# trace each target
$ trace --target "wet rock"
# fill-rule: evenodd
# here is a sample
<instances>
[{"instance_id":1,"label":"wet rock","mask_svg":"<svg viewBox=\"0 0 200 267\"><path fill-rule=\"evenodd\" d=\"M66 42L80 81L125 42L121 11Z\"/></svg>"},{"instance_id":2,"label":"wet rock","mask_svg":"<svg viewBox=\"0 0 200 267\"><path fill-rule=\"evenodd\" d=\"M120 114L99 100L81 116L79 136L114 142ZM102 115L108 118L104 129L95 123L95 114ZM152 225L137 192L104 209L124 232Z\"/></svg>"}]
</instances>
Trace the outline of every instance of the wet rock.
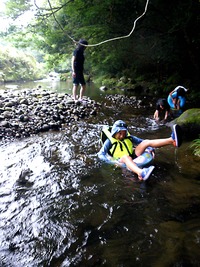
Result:
<instances>
[{"instance_id":1,"label":"wet rock","mask_svg":"<svg viewBox=\"0 0 200 267\"><path fill-rule=\"evenodd\" d=\"M48 124L44 124L43 126L42 124L41 130L42 132L49 131L50 127Z\"/></svg>"},{"instance_id":2,"label":"wet rock","mask_svg":"<svg viewBox=\"0 0 200 267\"><path fill-rule=\"evenodd\" d=\"M109 89L105 86L101 86L99 89L102 91L105 91Z\"/></svg>"},{"instance_id":3,"label":"wet rock","mask_svg":"<svg viewBox=\"0 0 200 267\"><path fill-rule=\"evenodd\" d=\"M0 124L1 127L5 127L8 128L9 126L9 122L4 120L4 122L3 120Z\"/></svg>"},{"instance_id":4,"label":"wet rock","mask_svg":"<svg viewBox=\"0 0 200 267\"><path fill-rule=\"evenodd\" d=\"M11 107L15 106L16 103L12 101L8 101L10 102L5 103L4 107Z\"/></svg>"},{"instance_id":5,"label":"wet rock","mask_svg":"<svg viewBox=\"0 0 200 267\"><path fill-rule=\"evenodd\" d=\"M8 111L4 111L2 114L2 116L5 118L9 118L7 119L12 118L13 115L12 112Z\"/></svg>"},{"instance_id":6,"label":"wet rock","mask_svg":"<svg viewBox=\"0 0 200 267\"><path fill-rule=\"evenodd\" d=\"M19 103L22 104L28 105L29 103L28 104L28 99L21 99Z\"/></svg>"},{"instance_id":7,"label":"wet rock","mask_svg":"<svg viewBox=\"0 0 200 267\"><path fill-rule=\"evenodd\" d=\"M130 97L122 95L114 94L116 95L109 95L105 97L115 105L121 106L122 105L129 105L133 108L144 108L149 107L149 102L145 100L145 97L143 97L140 99L138 99L134 96Z\"/></svg>"},{"instance_id":8,"label":"wet rock","mask_svg":"<svg viewBox=\"0 0 200 267\"><path fill-rule=\"evenodd\" d=\"M198 108L192 108L194 109L189 109L184 112L176 119L175 119L174 123L176 123L180 125L183 131L184 138L187 140L192 140L196 138L199 138L200 130L200 109Z\"/></svg>"},{"instance_id":9,"label":"wet rock","mask_svg":"<svg viewBox=\"0 0 200 267\"><path fill-rule=\"evenodd\" d=\"M29 118L27 116L23 115L22 114L19 118L20 121L23 122L28 122L29 120Z\"/></svg>"},{"instance_id":10,"label":"wet rock","mask_svg":"<svg viewBox=\"0 0 200 267\"><path fill-rule=\"evenodd\" d=\"M92 110L90 113L90 115L96 115L97 114L96 110Z\"/></svg>"},{"instance_id":11,"label":"wet rock","mask_svg":"<svg viewBox=\"0 0 200 267\"><path fill-rule=\"evenodd\" d=\"M18 245L13 242L12 241L9 245L9 249L12 253L13 252L18 249L19 249Z\"/></svg>"},{"instance_id":12,"label":"wet rock","mask_svg":"<svg viewBox=\"0 0 200 267\"><path fill-rule=\"evenodd\" d=\"M60 94L36 88L37 89L26 89L22 91L5 90L1 92L0 101L0 139L10 139L27 137L42 132L53 130L58 130L66 126L67 123L80 120L97 114L97 109L102 105L85 97L83 102L77 102L76 104L69 94Z\"/></svg>"},{"instance_id":13,"label":"wet rock","mask_svg":"<svg viewBox=\"0 0 200 267\"><path fill-rule=\"evenodd\" d=\"M32 175L33 171L29 169L24 169L26 170L22 170L19 176L19 181L22 183L28 181L26 179L30 177Z\"/></svg>"}]
</instances>

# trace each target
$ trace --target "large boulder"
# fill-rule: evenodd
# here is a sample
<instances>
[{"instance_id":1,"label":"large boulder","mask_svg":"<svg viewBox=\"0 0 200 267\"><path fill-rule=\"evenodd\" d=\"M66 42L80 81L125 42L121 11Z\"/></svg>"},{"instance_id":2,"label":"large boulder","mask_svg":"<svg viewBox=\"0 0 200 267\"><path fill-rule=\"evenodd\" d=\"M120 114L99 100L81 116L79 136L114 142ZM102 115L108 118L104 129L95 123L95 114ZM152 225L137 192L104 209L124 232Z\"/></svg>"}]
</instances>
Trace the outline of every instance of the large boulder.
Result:
<instances>
[{"instance_id":1,"label":"large boulder","mask_svg":"<svg viewBox=\"0 0 200 267\"><path fill-rule=\"evenodd\" d=\"M176 119L175 118L175 123L179 124L182 127L183 131L184 138L188 140L192 140L198 138L199 138L200 132L200 108L192 108L194 109L189 109L182 113L181 116Z\"/></svg>"}]
</instances>

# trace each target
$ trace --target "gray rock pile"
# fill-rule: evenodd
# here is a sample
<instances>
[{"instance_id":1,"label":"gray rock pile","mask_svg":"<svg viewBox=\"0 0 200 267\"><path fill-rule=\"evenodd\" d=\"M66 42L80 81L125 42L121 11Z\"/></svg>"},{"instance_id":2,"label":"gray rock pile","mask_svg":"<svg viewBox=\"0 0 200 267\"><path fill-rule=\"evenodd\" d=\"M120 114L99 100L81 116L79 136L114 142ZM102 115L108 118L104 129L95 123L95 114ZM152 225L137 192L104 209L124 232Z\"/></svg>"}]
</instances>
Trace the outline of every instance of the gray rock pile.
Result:
<instances>
[{"instance_id":1,"label":"gray rock pile","mask_svg":"<svg viewBox=\"0 0 200 267\"><path fill-rule=\"evenodd\" d=\"M84 98L83 102L74 102L69 94L59 94L54 92L38 89L26 89L21 91L11 90L5 90L0 92L0 139L9 139L27 137L37 133L52 130L59 130L67 123L80 120L97 114L97 110L100 104L88 98Z\"/></svg>"},{"instance_id":2,"label":"gray rock pile","mask_svg":"<svg viewBox=\"0 0 200 267\"><path fill-rule=\"evenodd\" d=\"M107 95L105 98L109 101L115 105L120 106L125 106L123 105L132 106L130 107L138 109L143 108L149 108L153 107L153 99L150 100L150 99L144 96L140 96L140 100L139 98L138 100L136 96L128 96L116 94L112 95Z\"/></svg>"}]
</instances>

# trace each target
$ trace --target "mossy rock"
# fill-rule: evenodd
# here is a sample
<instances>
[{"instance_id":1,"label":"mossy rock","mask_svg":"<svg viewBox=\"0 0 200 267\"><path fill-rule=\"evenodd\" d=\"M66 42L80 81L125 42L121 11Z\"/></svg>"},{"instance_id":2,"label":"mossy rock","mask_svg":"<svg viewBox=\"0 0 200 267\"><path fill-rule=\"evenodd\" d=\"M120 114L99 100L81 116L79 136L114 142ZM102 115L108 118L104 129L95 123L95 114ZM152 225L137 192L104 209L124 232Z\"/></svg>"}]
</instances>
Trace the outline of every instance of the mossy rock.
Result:
<instances>
[{"instance_id":1,"label":"mossy rock","mask_svg":"<svg viewBox=\"0 0 200 267\"><path fill-rule=\"evenodd\" d=\"M184 137L188 140L192 140L199 137L200 133L200 109L198 108L192 108L194 109L189 109L184 112L181 116L176 119L175 118L175 123L179 124L182 128L183 129Z\"/></svg>"}]
</instances>

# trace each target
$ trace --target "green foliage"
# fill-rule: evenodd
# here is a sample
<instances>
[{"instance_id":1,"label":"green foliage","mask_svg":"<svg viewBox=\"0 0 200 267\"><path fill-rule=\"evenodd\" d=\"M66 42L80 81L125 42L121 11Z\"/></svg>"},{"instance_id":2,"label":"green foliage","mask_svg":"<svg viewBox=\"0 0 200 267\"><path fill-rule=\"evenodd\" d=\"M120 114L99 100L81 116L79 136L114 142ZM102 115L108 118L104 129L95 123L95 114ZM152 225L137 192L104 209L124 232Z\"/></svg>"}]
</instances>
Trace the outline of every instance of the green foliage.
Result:
<instances>
[{"instance_id":1,"label":"green foliage","mask_svg":"<svg viewBox=\"0 0 200 267\"><path fill-rule=\"evenodd\" d=\"M188 109L183 113L176 119L176 122L181 125L182 124L191 124L200 125L200 108L190 108L192 109Z\"/></svg>"},{"instance_id":2,"label":"green foliage","mask_svg":"<svg viewBox=\"0 0 200 267\"><path fill-rule=\"evenodd\" d=\"M32 6L31 1L32 0L14 0L16 1L11 0L7 0L6 3L6 13L10 18L15 19L17 18L25 12L31 9Z\"/></svg>"},{"instance_id":3,"label":"green foliage","mask_svg":"<svg viewBox=\"0 0 200 267\"><path fill-rule=\"evenodd\" d=\"M115 78L107 77L101 77L101 85L105 85L110 88L111 88L115 87L116 83L116 79Z\"/></svg>"},{"instance_id":4,"label":"green foliage","mask_svg":"<svg viewBox=\"0 0 200 267\"><path fill-rule=\"evenodd\" d=\"M38 64L34 57L29 54L23 52L16 49L12 47L1 47L0 45L0 72L3 73L4 81L6 82L11 81L15 81L32 80L39 79L43 77L43 73L42 66Z\"/></svg>"},{"instance_id":5,"label":"green foliage","mask_svg":"<svg viewBox=\"0 0 200 267\"><path fill-rule=\"evenodd\" d=\"M140 77L145 80L154 82L158 84L166 84L166 88L179 84L186 84L191 88L193 84L193 92L198 91L199 71L199 63L198 59L199 49L199 40L198 25L200 14L198 0L183 0L169 1L155 0L150 2L145 16L137 22L135 30L129 38L124 38L120 40L109 42L99 46L91 47L87 48L86 53L85 70L95 76L105 76L118 78L125 75L132 80L136 80ZM135 19L143 13L146 1L142 0L66 0L44 0L35 2L39 3L36 9L35 20L25 29L21 29L11 26L4 39L14 42L15 46L20 47L33 47L33 51L39 51L39 55L45 55L44 59L50 69L55 68L62 71L70 68L70 60L75 47L72 39L77 41L81 38L85 38L90 44L95 44L111 38L128 35L131 30ZM7 14L15 18L20 15L25 11L31 8L32 1L28 0L7 0Z\"/></svg>"},{"instance_id":6,"label":"green foliage","mask_svg":"<svg viewBox=\"0 0 200 267\"><path fill-rule=\"evenodd\" d=\"M191 148L195 149L194 150L194 155L200 157L200 135L199 138L194 140L192 146L191 144Z\"/></svg>"}]
</instances>

